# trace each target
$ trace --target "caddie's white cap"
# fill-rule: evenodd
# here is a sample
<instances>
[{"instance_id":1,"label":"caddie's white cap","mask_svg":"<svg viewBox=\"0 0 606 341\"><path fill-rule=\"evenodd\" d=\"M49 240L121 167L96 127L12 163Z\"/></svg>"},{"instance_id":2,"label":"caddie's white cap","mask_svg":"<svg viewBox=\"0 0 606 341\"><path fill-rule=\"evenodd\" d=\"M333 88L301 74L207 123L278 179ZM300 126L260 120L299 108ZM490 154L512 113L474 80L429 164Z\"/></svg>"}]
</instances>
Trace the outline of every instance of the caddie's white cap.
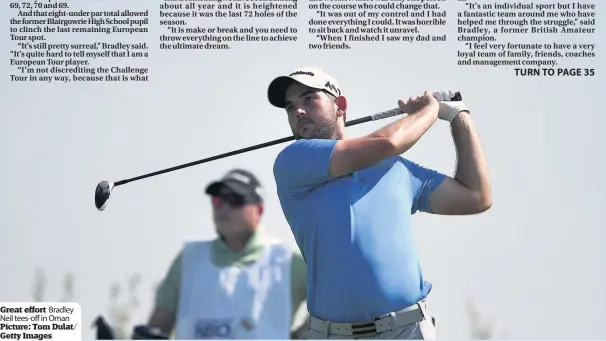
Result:
<instances>
[{"instance_id":1,"label":"caddie's white cap","mask_svg":"<svg viewBox=\"0 0 606 341\"><path fill-rule=\"evenodd\" d=\"M321 69L316 67L306 67L297 69L288 75L275 78L270 84L268 88L268 99L271 104L279 108L285 108L285 95L288 88L293 82L297 82L314 89L323 90L328 92L337 97L341 96L341 89L338 81L333 77Z\"/></svg>"}]
</instances>

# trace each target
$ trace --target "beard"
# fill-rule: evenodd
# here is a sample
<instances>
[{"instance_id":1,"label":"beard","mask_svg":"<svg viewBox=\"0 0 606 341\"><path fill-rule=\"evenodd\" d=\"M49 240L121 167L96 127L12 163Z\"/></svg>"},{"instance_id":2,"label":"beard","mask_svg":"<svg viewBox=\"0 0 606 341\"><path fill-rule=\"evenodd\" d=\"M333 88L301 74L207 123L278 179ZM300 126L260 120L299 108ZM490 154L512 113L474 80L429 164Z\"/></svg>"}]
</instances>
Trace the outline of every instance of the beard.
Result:
<instances>
[{"instance_id":1,"label":"beard","mask_svg":"<svg viewBox=\"0 0 606 341\"><path fill-rule=\"evenodd\" d=\"M325 115L321 115L321 118L318 123L316 128L305 137L301 136L297 131L294 132L294 136L296 140L303 139L328 139L333 140L342 139L342 135L339 129L338 122L338 118L336 114L336 109L332 107Z\"/></svg>"}]
</instances>

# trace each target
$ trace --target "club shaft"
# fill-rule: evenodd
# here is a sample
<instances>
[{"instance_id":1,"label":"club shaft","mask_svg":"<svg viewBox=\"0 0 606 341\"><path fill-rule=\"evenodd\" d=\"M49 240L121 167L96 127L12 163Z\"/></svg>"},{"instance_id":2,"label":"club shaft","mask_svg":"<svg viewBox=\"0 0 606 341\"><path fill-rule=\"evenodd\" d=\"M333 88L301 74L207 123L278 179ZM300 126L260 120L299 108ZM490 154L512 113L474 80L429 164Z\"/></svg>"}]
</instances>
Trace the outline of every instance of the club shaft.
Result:
<instances>
[{"instance_id":1,"label":"club shaft","mask_svg":"<svg viewBox=\"0 0 606 341\"><path fill-rule=\"evenodd\" d=\"M271 141L248 147L217 155L196 161L184 164L161 170L132 178L119 181L114 183L114 186L118 186L124 184L135 181L154 176L174 171L193 166L212 161L247 152L282 143L294 140L294 136L292 136L283 138Z\"/></svg>"},{"instance_id":2,"label":"club shaft","mask_svg":"<svg viewBox=\"0 0 606 341\"><path fill-rule=\"evenodd\" d=\"M294 140L294 136L290 136L279 139L236 150L199 160L184 164L161 170L132 178L119 181L114 184L115 187L123 184L162 174L205 163L255 150L275 145ZM372 116L369 116L361 118L346 123L346 126L350 126L371 121L372 121Z\"/></svg>"},{"instance_id":3,"label":"club shaft","mask_svg":"<svg viewBox=\"0 0 606 341\"><path fill-rule=\"evenodd\" d=\"M180 165L169 168L146 174L128 179L122 180L114 183L114 186L118 186L123 184L162 174L205 163L255 150L275 145L294 140L294 136L290 136L279 139L236 150L203 159ZM372 116L369 116L361 118L346 123L346 126L351 126L367 122L372 121Z\"/></svg>"},{"instance_id":4,"label":"club shaft","mask_svg":"<svg viewBox=\"0 0 606 341\"><path fill-rule=\"evenodd\" d=\"M161 170L146 174L131 178L118 181L114 183L114 186L119 186L131 182L147 178L182 169L220 159L259 149L275 145L294 140L294 136L290 136L279 139L236 150L184 164ZM346 122L345 126L347 127L351 126L398 115L403 113L397 108L395 108L390 110L371 115ZM460 93L456 92L452 99L454 101L458 101L462 100Z\"/></svg>"}]
</instances>

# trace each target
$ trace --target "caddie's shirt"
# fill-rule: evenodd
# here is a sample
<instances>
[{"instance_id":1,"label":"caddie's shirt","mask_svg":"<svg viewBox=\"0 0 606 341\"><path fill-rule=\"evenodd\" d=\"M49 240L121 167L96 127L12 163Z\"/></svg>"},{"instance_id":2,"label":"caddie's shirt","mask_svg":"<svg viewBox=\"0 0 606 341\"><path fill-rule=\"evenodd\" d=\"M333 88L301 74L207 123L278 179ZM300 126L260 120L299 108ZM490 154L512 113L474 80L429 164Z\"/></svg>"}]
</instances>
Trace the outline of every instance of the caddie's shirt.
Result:
<instances>
[{"instance_id":1,"label":"caddie's shirt","mask_svg":"<svg viewBox=\"0 0 606 341\"><path fill-rule=\"evenodd\" d=\"M308 272L308 294L307 304L309 313L321 319L336 322L362 322L415 304L429 293L431 284L424 280L417 253L414 246L411 228L412 214L418 211L429 212L429 194L444 180L444 175L422 167L399 156L387 159L369 168L338 178L330 177L328 170L332 153L337 141L318 139L296 140L280 152L274 163L274 173L279 199L284 213L307 264Z\"/></svg>"},{"instance_id":2,"label":"caddie's shirt","mask_svg":"<svg viewBox=\"0 0 606 341\"><path fill-rule=\"evenodd\" d=\"M209 258L208 263L218 268L235 268L244 269L254 265L263 259L265 252L269 246L271 238L258 231L250 239L244 249L236 253L230 250L222 240L218 238L209 243ZM183 286L182 279L187 277L183 272L183 251L182 249L172 262L166 276L157 289L155 304L155 308L168 311L178 318L180 309L179 304ZM287 318L292 322L299 307L306 300L306 265L300 253L296 250L289 250L290 268L289 280L290 284L290 304ZM194 303L204 309L204 299ZM219 282L221 278L208 278L209 282ZM198 278L202 280L205 274L201 273ZM243 306L251 303L249 302L242 302Z\"/></svg>"}]
</instances>

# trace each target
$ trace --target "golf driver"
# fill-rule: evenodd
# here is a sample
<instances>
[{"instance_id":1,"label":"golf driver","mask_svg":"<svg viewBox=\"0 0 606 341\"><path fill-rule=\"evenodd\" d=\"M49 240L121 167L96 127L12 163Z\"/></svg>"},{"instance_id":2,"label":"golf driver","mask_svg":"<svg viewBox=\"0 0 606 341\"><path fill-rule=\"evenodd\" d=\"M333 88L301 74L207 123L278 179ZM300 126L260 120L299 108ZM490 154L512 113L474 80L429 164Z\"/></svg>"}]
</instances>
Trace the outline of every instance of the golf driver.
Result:
<instances>
[{"instance_id":1,"label":"golf driver","mask_svg":"<svg viewBox=\"0 0 606 341\"><path fill-rule=\"evenodd\" d=\"M114 182L102 181L97 185L95 192L95 206L99 211L103 211L107 206L112 191L115 187L146 178L178 170L200 164L216 160L270 146L294 140L294 136L290 136L279 139L240 149L184 164L135 177ZM398 108L389 110L346 122L345 125L347 127L371 121L374 121L402 114L402 111ZM450 101L463 101L460 92L446 91L439 92L440 98L450 98ZM438 97L437 93L433 94Z\"/></svg>"}]
</instances>

